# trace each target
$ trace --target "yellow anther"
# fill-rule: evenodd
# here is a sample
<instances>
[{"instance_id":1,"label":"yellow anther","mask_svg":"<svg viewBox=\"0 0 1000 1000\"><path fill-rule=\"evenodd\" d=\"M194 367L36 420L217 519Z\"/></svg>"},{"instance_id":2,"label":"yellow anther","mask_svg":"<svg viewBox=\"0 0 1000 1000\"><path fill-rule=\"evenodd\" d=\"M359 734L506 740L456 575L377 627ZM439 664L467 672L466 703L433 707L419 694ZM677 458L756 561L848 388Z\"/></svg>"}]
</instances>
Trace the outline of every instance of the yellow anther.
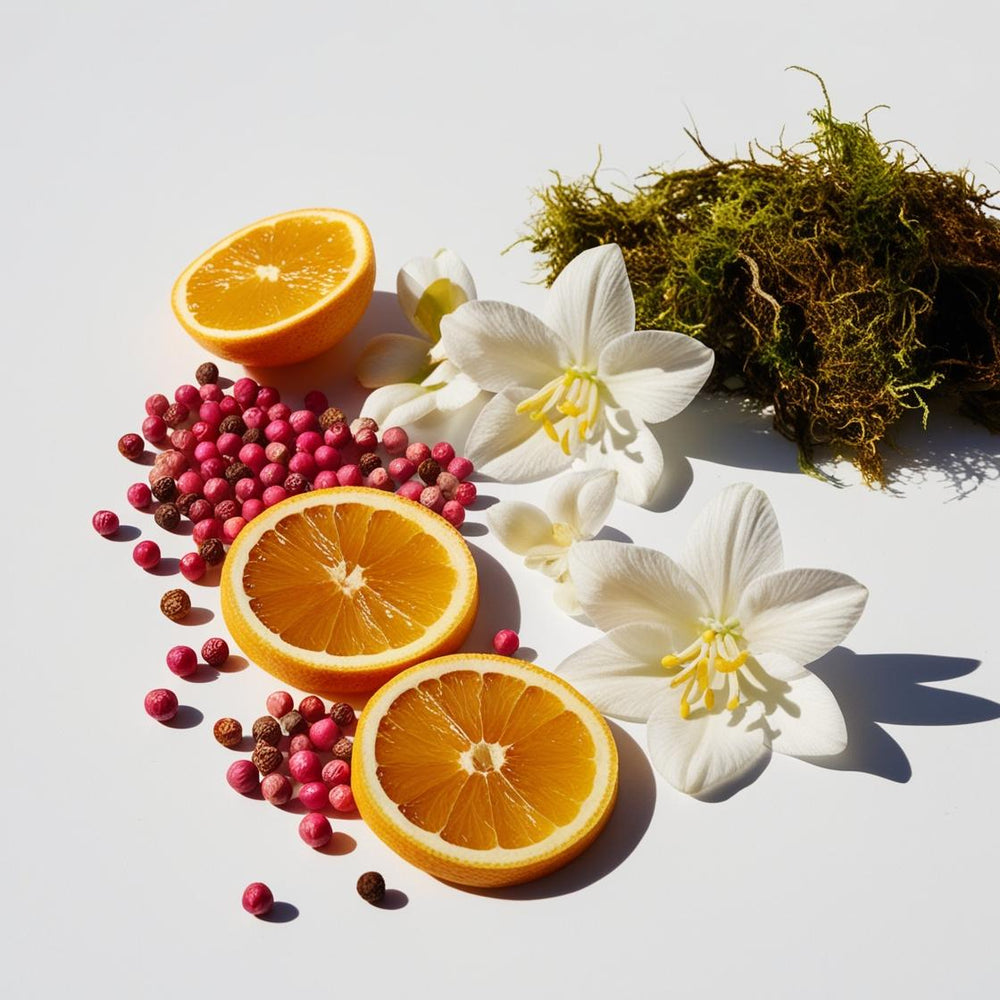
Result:
<instances>
[{"instance_id":1,"label":"yellow anther","mask_svg":"<svg viewBox=\"0 0 1000 1000\"><path fill-rule=\"evenodd\" d=\"M543 416L542 423L543 428L548 437L554 441L558 442L558 435L552 423L548 418Z\"/></svg>"},{"instance_id":2,"label":"yellow anther","mask_svg":"<svg viewBox=\"0 0 1000 1000\"><path fill-rule=\"evenodd\" d=\"M680 666L683 661L677 656L672 654L668 654L661 659L661 666L667 669L673 669Z\"/></svg>"},{"instance_id":3,"label":"yellow anther","mask_svg":"<svg viewBox=\"0 0 1000 1000\"><path fill-rule=\"evenodd\" d=\"M682 699L680 703L680 714L683 719L687 719L690 714L690 705L686 699Z\"/></svg>"},{"instance_id":4,"label":"yellow anther","mask_svg":"<svg viewBox=\"0 0 1000 1000\"><path fill-rule=\"evenodd\" d=\"M714 630L708 629L702 633L701 640L706 643L710 643L714 641L716 637L716 634Z\"/></svg>"},{"instance_id":5,"label":"yellow anther","mask_svg":"<svg viewBox=\"0 0 1000 1000\"><path fill-rule=\"evenodd\" d=\"M559 442L562 450L565 455L570 455L569 438L569 430L567 429L563 434Z\"/></svg>"},{"instance_id":6,"label":"yellow anther","mask_svg":"<svg viewBox=\"0 0 1000 1000\"><path fill-rule=\"evenodd\" d=\"M580 441L585 440L589 424L587 420L585 420L580 422L578 426L578 433Z\"/></svg>"},{"instance_id":7,"label":"yellow anther","mask_svg":"<svg viewBox=\"0 0 1000 1000\"><path fill-rule=\"evenodd\" d=\"M704 691L708 686L708 663L707 659L702 659L697 662L696 670L697 682L700 690Z\"/></svg>"},{"instance_id":8,"label":"yellow anther","mask_svg":"<svg viewBox=\"0 0 1000 1000\"><path fill-rule=\"evenodd\" d=\"M714 690L708 689L704 695L705 706L710 712L714 706L715 694Z\"/></svg>"},{"instance_id":9,"label":"yellow anther","mask_svg":"<svg viewBox=\"0 0 1000 1000\"><path fill-rule=\"evenodd\" d=\"M574 403L568 400L565 400L559 404L557 408L562 414L572 417L576 417L580 415L584 412L581 408Z\"/></svg>"},{"instance_id":10,"label":"yellow anther","mask_svg":"<svg viewBox=\"0 0 1000 1000\"><path fill-rule=\"evenodd\" d=\"M739 695L735 694L727 703L726 707L730 712L734 711L738 707L739 701Z\"/></svg>"}]
</instances>

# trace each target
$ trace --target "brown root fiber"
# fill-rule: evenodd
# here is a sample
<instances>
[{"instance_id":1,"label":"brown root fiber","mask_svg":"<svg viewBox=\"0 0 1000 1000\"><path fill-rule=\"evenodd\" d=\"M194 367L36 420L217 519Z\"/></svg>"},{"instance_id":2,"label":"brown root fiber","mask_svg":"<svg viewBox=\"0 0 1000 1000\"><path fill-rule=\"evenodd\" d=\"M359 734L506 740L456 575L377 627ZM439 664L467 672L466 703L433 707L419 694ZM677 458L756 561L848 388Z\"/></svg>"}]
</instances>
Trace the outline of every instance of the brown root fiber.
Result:
<instances>
[{"instance_id":1,"label":"brown root fiber","mask_svg":"<svg viewBox=\"0 0 1000 1000\"><path fill-rule=\"evenodd\" d=\"M1000 220L990 213L992 195L965 172L939 173L916 154L876 140L868 124L837 121L827 105L810 113L816 130L802 147L752 150L747 159L717 160L691 135L709 163L696 169L650 172L624 200L598 185L596 175L568 183L560 179L539 193L542 208L531 221L527 241L544 259L548 283L581 250L610 241L621 245L636 298L638 328L677 330L698 338L717 353L714 375L706 388L738 390L763 406L773 406L775 428L798 444L802 466L812 469L813 448L820 443L850 454L868 482L885 482L879 446L905 409L920 409L926 422L929 402L944 391L958 396L964 414L995 431L1000 430Z\"/></svg>"}]
</instances>

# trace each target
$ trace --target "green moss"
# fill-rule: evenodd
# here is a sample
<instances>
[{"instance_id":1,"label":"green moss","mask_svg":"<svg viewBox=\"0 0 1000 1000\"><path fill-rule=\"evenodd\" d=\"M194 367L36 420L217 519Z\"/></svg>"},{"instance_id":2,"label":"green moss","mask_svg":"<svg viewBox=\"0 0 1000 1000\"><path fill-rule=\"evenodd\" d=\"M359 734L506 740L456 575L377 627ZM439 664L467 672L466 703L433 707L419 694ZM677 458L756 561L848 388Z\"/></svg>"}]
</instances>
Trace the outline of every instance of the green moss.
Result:
<instances>
[{"instance_id":1,"label":"green moss","mask_svg":"<svg viewBox=\"0 0 1000 1000\"><path fill-rule=\"evenodd\" d=\"M965 172L937 172L909 147L878 141L867 122L842 122L834 116L824 87L825 106L810 113L815 131L801 146L751 150L747 158L723 161L710 156L695 133L691 137L709 161L697 169L649 172L624 198L600 186L595 175L568 182L559 177L538 195L542 206L529 224L528 242L543 258L548 282L581 250L610 241L621 245L635 294L639 328L673 329L698 338L716 351L716 366L708 390L735 386L762 406L773 406L776 429L797 443L804 468L812 468L813 448L820 443L850 454L868 482L885 479L878 447L906 409L927 410L939 393L956 393L967 416L1000 431L1000 222L991 212L990 193Z\"/></svg>"}]
</instances>

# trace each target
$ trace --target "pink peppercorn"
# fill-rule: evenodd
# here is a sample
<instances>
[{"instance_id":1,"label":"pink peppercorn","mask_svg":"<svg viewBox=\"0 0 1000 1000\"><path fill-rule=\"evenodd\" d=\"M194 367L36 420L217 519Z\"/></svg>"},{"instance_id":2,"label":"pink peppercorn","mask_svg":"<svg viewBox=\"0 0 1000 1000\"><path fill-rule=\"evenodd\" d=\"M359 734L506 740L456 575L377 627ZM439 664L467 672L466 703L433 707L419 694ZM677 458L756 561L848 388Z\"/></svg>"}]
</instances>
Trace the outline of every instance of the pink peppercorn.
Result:
<instances>
[{"instance_id":1,"label":"pink peppercorn","mask_svg":"<svg viewBox=\"0 0 1000 1000\"><path fill-rule=\"evenodd\" d=\"M340 728L332 718L324 717L312 723L309 729L308 735L311 742L317 750L329 751L341 736Z\"/></svg>"},{"instance_id":2,"label":"pink peppercorn","mask_svg":"<svg viewBox=\"0 0 1000 1000\"><path fill-rule=\"evenodd\" d=\"M199 443L213 440L217 433L217 429L210 424L200 420L194 423L191 428L191 432L195 438Z\"/></svg>"},{"instance_id":3,"label":"pink peppercorn","mask_svg":"<svg viewBox=\"0 0 1000 1000\"><path fill-rule=\"evenodd\" d=\"M198 662L197 655L191 647L180 645L171 648L166 655L166 665L173 674L183 678L189 677L197 671Z\"/></svg>"},{"instance_id":4,"label":"pink peppercorn","mask_svg":"<svg viewBox=\"0 0 1000 1000\"><path fill-rule=\"evenodd\" d=\"M300 474L307 480L311 480L318 470L317 465L312 454L305 452L299 452L291 456L288 467L290 472Z\"/></svg>"},{"instance_id":5,"label":"pink peppercorn","mask_svg":"<svg viewBox=\"0 0 1000 1000\"><path fill-rule=\"evenodd\" d=\"M324 442L331 447L342 448L354 439L348 426L344 423L339 421L331 425L324 433Z\"/></svg>"},{"instance_id":6,"label":"pink peppercorn","mask_svg":"<svg viewBox=\"0 0 1000 1000\"><path fill-rule=\"evenodd\" d=\"M268 487L281 484L288 475L287 469L282 464L275 462L271 462L266 465L260 470L259 479L263 487Z\"/></svg>"},{"instance_id":7,"label":"pink peppercorn","mask_svg":"<svg viewBox=\"0 0 1000 1000\"><path fill-rule=\"evenodd\" d=\"M182 404L189 409L199 405L202 401L198 388L189 384L184 384L176 388L174 395L175 402Z\"/></svg>"},{"instance_id":8,"label":"pink peppercorn","mask_svg":"<svg viewBox=\"0 0 1000 1000\"><path fill-rule=\"evenodd\" d=\"M203 645L201 651L201 656L208 665L216 667L220 666L228 660L230 653L228 645L226 641L220 637L210 637Z\"/></svg>"},{"instance_id":9,"label":"pink peppercorn","mask_svg":"<svg viewBox=\"0 0 1000 1000\"><path fill-rule=\"evenodd\" d=\"M262 794L267 801L276 806L283 806L292 798L293 786L288 777L278 771L270 773L263 778L260 787Z\"/></svg>"},{"instance_id":10,"label":"pink peppercorn","mask_svg":"<svg viewBox=\"0 0 1000 1000\"><path fill-rule=\"evenodd\" d=\"M268 408L268 417L270 422L278 421L287 422L291 414L290 407L279 401Z\"/></svg>"},{"instance_id":11,"label":"pink peppercorn","mask_svg":"<svg viewBox=\"0 0 1000 1000\"><path fill-rule=\"evenodd\" d=\"M243 502L241 510L241 515L245 521L249 522L259 515L265 508L262 499L256 498L251 498Z\"/></svg>"},{"instance_id":12,"label":"pink peppercorn","mask_svg":"<svg viewBox=\"0 0 1000 1000\"><path fill-rule=\"evenodd\" d=\"M226 463L224 459L220 457L206 459L201 463L198 472L206 483L209 480L223 477L226 467Z\"/></svg>"},{"instance_id":13,"label":"pink peppercorn","mask_svg":"<svg viewBox=\"0 0 1000 1000\"><path fill-rule=\"evenodd\" d=\"M257 478L244 477L236 482L234 489L235 500L242 504L246 501L252 499L259 499L263 491L263 486Z\"/></svg>"},{"instance_id":14,"label":"pink peppercorn","mask_svg":"<svg viewBox=\"0 0 1000 1000\"><path fill-rule=\"evenodd\" d=\"M335 758L326 763L323 768L321 777L324 783L329 787L347 783L350 776L350 767L349 762Z\"/></svg>"},{"instance_id":15,"label":"pink peppercorn","mask_svg":"<svg viewBox=\"0 0 1000 1000\"><path fill-rule=\"evenodd\" d=\"M459 484L458 478L447 471L440 472L436 480L436 484L441 490L446 499L450 500L454 498L455 492Z\"/></svg>"},{"instance_id":16,"label":"pink peppercorn","mask_svg":"<svg viewBox=\"0 0 1000 1000\"><path fill-rule=\"evenodd\" d=\"M416 471L416 467L413 462L404 457L396 457L391 460L388 466L388 473L398 482L404 482L412 478Z\"/></svg>"},{"instance_id":17,"label":"pink peppercorn","mask_svg":"<svg viewBox=\"0 0 1000 1000\"><path fill-rule=\"evenodd\" d=\"M329 789L327 798L330 805L338 812L352 812L356 809L353 793L350 785L346 784L338 784Z\"/></svg>"},{"instance_id":18,"label":"pink peppercorn","mask_svg":"<svg viewBox=\"0 0 1000 1000\"><path fill-rule=\"evenodd\" d=\"M337 487L339 483L336 472L331 470L325 470L317 473L313 481L314 489L325 489Z\"/></svg>"},{"instance_id":19,"label":"pink peppercorn","mask_svg":"<svg viewBox=\"0 0 1000 1000\"><path fill-rule=\"evenodd\" d=\"M257 382L253 379L249 377L242 377L235 382L232 388L232 394L237 401L245 408L254 404L257 399L259 387Z\"/></svg>"},{"instance_id":20,"label":"pink peppercorn","mask_svg":"<svg viewBox=\"0 0 1000 1000\"><path fill-rule=\"evenodd\" d=\"M273 485L267 487L263 492L261 500L265 508L271 507L287 498L288 494L282 485Z\"/></svg>"},{"instance_id":21,"label":"pink peppercorn","mask_svg":"<svg viewBox=\"0 0 1000 1000\"><path fill-rule=\"evenodd\" d=\"M305 477L298 473L293 472L287 476L282 485L288 495L293 496L306 492L309 488L309 484Z\"/></svg>"},{"instance_id":22,"label":"pink peppercorn","mask_svg":"<svg viewBox=\"0 0 1000 1000\"><path fill-rule=\"evenodd\" d=\"M288 446L295 440L295 433L289 424L284 420L271 420L264 429L265 438L270 442L277 442Z\"/></svg>"},{"instance_id":23,"label":"pink peppercorn","mask_svg":"<svg viewBox=\"0 0 1000 1000\"><path fill-rule=\"evenodd\" d=\"M289 747L289 755L302 751L311 751L313 747L308 735L304 733L298 733L290 738Z\"/></svg>"},{"instance_id":24,"label":"pink peppercorn","mask_svg":"<svg viewBox=\"0 0 1000 1000\"><path fill-rule=\"evenodd\" d=\"M452 525L457 528L463 524L465 519L465 508L456 500L452 499L445 502L440 512L442 517Z\"/></svg>"},{"instance_id":25,"label":"pink peppercorn","mask_svg":"<svg viewBox=\"0 0 1000 1000\"><path fill-rule=\"evenodd\" d=\"M436 486L426 486L420 493L419 502L424 506L438 513L440 513L445 503L444 497L440 488Z\"/></svg>"},{"instance_id":26,"label":"pink peppercorn","mask_svg":"<svg viewBox=\"0 0 1000 1000\"><path fill-rule=\"evenodd\" d=\"M152 500L151 492L148 486L144 483L139 482L133 484L129 487L126 495L129 503L133 508L140 510L146 509L150 504Z\"/></svg>"},{"instance_id":27,"label":"pink peppercorn","mask_svg":"<svg viewBox=\"0 0 1000 1000\"><path fill-rule=\"evenodd\" d=\"M223 523L222 534L222 539L227 543L232 543L245 526L247 522L245 518L241 516L234 516L229 518Z\"/></svg>"},{"instance_id":28,"label":"pink peppercorn","mask_svg":"<svg viewBox=\"0 0 1000 1000\"><path fill-rule=\"evenodd\" d=\"M408 445L405 452L405 457L413 462L414 466L418 466L424 461L431 456L431 450L429 446L421 442L415 442Z\"/></svg>"},{"instance_id":29,"label":"pink peppercorn","mask_svg":"<svg viewBox=\"0 0 1000 1000\"><path fill-rule=\"evenodd\" d=\"M238 415L242 413L242 407L236 399L230 396L223 395L221 399L218 400L219 406L223 416Z\"/></svg>"},{"instance_id":30,"label":"pink peppercorn","mask_svg":"<svg viewBox=\"0 0 1000 1000\"><path fill-rule=\"evenodd\" d=\"M519 637L517 633L510 629L502 629L495 634L493 641L493 647L498 654L505 656L512 656L519 649Z\"/></svg>"},{"instance_id":31,"label":"pink peppercorn","mask_svg":"<svg viewBox=\"0 0 1000 1000\"><path fill-rule=\"evenodd\" d=\"M213 512L213 516L224 522L228 519L239 515L240 511L240 506L233 499L228 499L218 502L215 506Z\"/></svg>"},{"instance_id":32,"label":"pink peppercorn","mask_svg":"<svg viewBox=\"0 0 1000 1000\"><path fill-rule=\"evenodd\" d=\"M113 511L107 510L99 510L92 516L92 525L97 533L104 537L108 537L115 534L118 530L120 524L118 516Z\"/></svg>"},{"instance_id":33,"label":"pink peppercorn","mask_svg":"<svg viewBox=\"0 0 1000 1000\"><path fill-rule=\"evenodd\" d=\"M217 445L214 440L210 441L200 441L196 446L194 450L193 457L199 464L213 458L219 458L220 456Z\"/></svg>"},{"instance_id":34,"label":"pink peppercorn","mask_svg":"<svg viewBox=\"0 0 1000 1000\"><path fill-rule=\"evenodd\" d=\"M329 407L328 399L325 393L320 390L314 389L307 392L304 398L304 407L317 416Z\"/></svg>"},{"instance_id":35,"label":"pink peppercorn","mask_svg":"<svg viewBox=\"0 0 1000 1000\"><path fill-rule=\"evenodd\" d=\"M216 428L224 416L219 403L209 400L201 403L198 412L199 420Z\"/></svg>"},{"instance_id":36,"label":"pink peppercorn","mask_svg":"<svg viewBox=\"0 0 1000 1000\"><path fill-rule=\"evenodd\" d=\"M301 700L298 710L307 723L311 724L324 717L326 713L326 708L324 702L318 696L308 695Z\"/></svg>"},{"instance_id":37,"label":"pink peppercorn","mask_svg":"<svg viewBox=\"0 0 1000 1000\"><path fill-rule=\"evenodd\" d=\"M363 482L363 476L358 465L351 463L340 467L336 472L338 483L342 486L360 486Z\"/></svg>"},{"instance_id":38,"label":"pink peppercorn","mask_svg":"<svg viewBox=\"0 0 1000 1000\"><path fill-rule=\"evenodd\" d=\"M143 437L152 444L156 444L162 442L167 436L168 432L168 428L161 416L155 415L149 415L143 421L141 427Z\"/></svg>"},{"instance_id":39,"label":"pink peppercorn","mask_svg":"<svg viewBox=\"0 0 1000 1000\"><path fill-rule=\"evenodd\" d=\"M395 485L386 469L377 466L370 474L365 481L365 485L372 488L392 491Z\"/></svg>"},{"instance_id":40,"label":"pink peppercorn","mask_svg":"<svg viewBox=\"0 0 1000 1000\"><path fill-rule=\"evenodd\" d=\"M401 484L396 491L397 494L413 501L419 502L424 489L423 484L415 480L411 480Z\"/></svg>"},{"instance_id":41,"label":"pink peppercorn","mask_svg":"<svg viewBox=\"0 0 1000 1000\"><path fill-rule=\"evenodd\" d=\"M193 524L211 517L213 512L213 505L201 498L194 501L190 506L188 510L188 517Z\"/></svg>"},{"instance_id":42,"label":"pink peppercorn","mask_svg":"<svg viewBox=\"0 0 1000 1000\"><path fill-rule=\"evenodd\" d=\"M367 452L374 451L378 444L378 438L376 432L367 427L363 427L354 434L354 440L359 449L363 452Z\"/></svg>"},{"instance_id":43,"label":"pink peppercorn","mask_svg":"<svg viewBox=\"0 0 1000 1000\"><path fill-rule=\"evenodd\" d=\"M252 406L244 410L242 416L245 426L249 429L263 429L268 422L266 412L259 407Z\"/></svg>"},{"instance_id":44,"label":"pink peppercorn","mask_svg":"<svg viewBox=\"0 0 1000 1000\"><path fill-rule=\"evenodd\" d=\"M296 434L301 436L304 432L308 432L313 430L317 425L317 414L309 409L302 409L291 412L287 418L286 418Z\"/></svg>"},{"instance_id":45,"label":"pink peppercorn","mask_svg":"<svg viewBox=\"0 0 1000 1000\"><path fill-rule=\"evenodd\" d=\"M449 462L455 457L455 448L448 442L438 442L431 448L431 455L442 467L446 467Z\"/></svg>"},{"instance_id":46,"label":"pink peppercorn","mask_svg":"<svg viewBox=\"0 0 1000 1000\"><path fill-rule=\"evenodd\" d=\"M174 449L162 451L156 458L148 478L151 486L158 477L167 476L176 479L189 468L189 462L182 452Z\"/></svg>"},{"instance_id":47,"label":"pink peppercorn","mask_svg":"<svg viewBox=\"0 0 1000 1000\"><path fill-rule=\"evenodd\" d=\"M460 503L463 507L467 507L473 503L477 497L477 489L474 483L465 481L460 483L455 492L455 500Z\"/></svg>"},{"instance_id":48,"label":"pink peppercorn","mask_svg":"<svg viewBox=\"0 0 1000 1000\"><path fill-rule=\"evenodd\" d=\"M291 456L291 452L287 445L280 442L270 442L265 448L265 456L269 463L274 463L286 465Z\"/></svg>"},{"instance_id":49,"label":"pink peppercorn","mask_svg":"<svg viewBox=\"0 0 1000 1000\"><path fill-rule=\"evenodd\" d=\"M463 456L456 456L447 463L446 471L453 475L461 481L466 479L473 473L474 469L473 463L467 458Z\"/></svg>"},{"instance_id":50,"label":"pink peppercorn","mask_svg":"<svg viewBox=\"0 0 1000 1000\"><path fill-rule=\"evenodd\" d=\"M230 432L225 432L218 437L216 444L220 453L224 456L230 458L236 457L243 446L242 436Z\"/></svg>"},{"instance_id":51,"label":"pink peppercorn","mask_svg":"<svg viewBox=\"0 0 1000 1000\"><path fill-rule=\"evenodd\" d=\"M254 474L258 475L267 463L265 450L260 444L252 443L247 443L242 446L238 452L238 456L239 460L249 467Z\"/></svg>"},{"instance_id":52,"label":"pink peppercorn","mask_svg":"<svg viewBox=\"0 0 1000 1000\"><path fill-rule=\"evenodd\" d=\"M188 552L181 557L179 561L179 566L181 574L190 582L196 582L205 575L207 568L204 558L197 552Z\"/></svg>"},{"instance_id":53,"label":"pink peppercorn","mask_svg":"<svg viewBox=\"0 0 1000 1000\"><path fill-rule=\"evenodd\" d=\"M209 517L195 523L192 533L192 537L195 543L200 546L205 541L210 538L222 539L222 523L217 518Z\"/></svg>"},{"instance_id":54,"label":"pink peppercorn","mask_svg":"<svg viewBox=\"0 0 1000 1000\"><path fill-rule=\"evenodd\" d=\"M382 434L382 444L387 454L391 456L400 456L404 454L409 443L408 434L402 427L394 426L384 430Z\"/></svg>"},{"instance_id":55,"label":"pink peppercorn","mask_svg":"<svg viewBox=\"0 0 1000 1000\"><path fill-rule=\"evenodd\" d=\"M161 556L160 548L155 541L149 540L145 540L137 543L133 550L132 555L133 561L144 570L150 570L154 568L159 564Z\"/></svg>"},{"instance_id":56,"label":"pink peppercorn","mask_svg":"<svg viewBox=\"0 0 1000 1000\"><path fill-rule=\"evenodd\" d=\"M184 428L180 428L173 431L170 436L170 441L172 448L182 452L186 457L191 458L198 441L192 431Z\"/></svg>"},{"instance_id":57,"label":"pink peppercorn","mask_svg":"<svg viewBox=\"0 0 1000 1000\"><path fill-rule=\"evenodd\" d=\"M312 812L303 817L299 825L299 835L306 844L313 848L320 848L328 844L332 837L332 828L327 818L321 812Z\"/></svg>"},{"instance_id":58,"label":"pink peppercorn","mask_svg":"<svg viewBox=\"0 0 1000 1000\"><path fill-rule=\"evenodd\" d=\"M180 475L176 481L179 494L189 493L193 493L200 496L204 486L204 482L199 474L192 470L187 470Z\"/></svg>"},{"instance_id":59,"label":"pink peppercorn","mask_svg":"<svg viewBox=\"0 0 1000 1000\"><path fill-rule=\"evenodd\" d=\"M329 793L326 785L321 781L304 783L299 787L298 797L304 806L311 811L321 811L327 806Z\"/></svg>"},{"instance_id":60,"label":"pink peppercorn","mask_svg":"<svg viewBox=\"0 0 1000 1000\"><path fill-rule=\"evenodd\" d=\"M221 476L212 478L205 482L202 492L205 499L211 503L216 504L232 497L232 488L229 482Z\"/></svg>"},{"instance_id":61,"label":"pink peppercorn","mask_svg":"<svg viewBox=\"0 0 1000 1000\"><path fill-rule=\"evenodd\" d=\"M250 794L258 789L260 782L258 769L250 759L240 759L232 763L227 770L226 779L231 788L243 795Z\"/></svg>"},{"instance_id":62,"label":"pink peppercorn","mask_svg":"<svg viewBox=\"0 0 1000 1000\"><path fill-rule=\"evenodd\" d=\"M266 709L269 714L278 720L294 708L294 701L290 693L283 691L276 691L269 695L266 700Z\"/></svg>"},{"instance_id":63,"label":"pink peppercorn","mask_svg":"<svg viewBox=\"0 0 1000 1000\"><path fill-rule=\"evenodd\" d=\"M133 433L127 433L120 438L117 446L120 453L129 460L135 460L141 457L144 451L144 442L140 435Z\"/></svg>"},{"instance_id":64,"label":"pink peppercorn","mask_svg":"<svg viewBox=\"0 0 1000 1000\"><path fill-rule=\"evenodd\" d=\"M148 415L153 416L162 416L170 404L168 399L163 393L156 393L148 397L145 402L145 410Z\"/></svg>"},{"instance_id":65,"label":"pink peppercorn","mask_svg":"<svg viewBox=\"0 0 1000 1000\"><path fill-rule=\"evenodd\" d=\"M265 883L256 882L248 885L242 894L242 907L249 913L255 916L263 916L270 912L273 907L274 900L272 892Z\"/></svg>"},{"instance_id":66,"label":"pink peppercorn","mask_svg":"<svg viewBox=\"0 0 1000 1000\"><path fill-rule=\"evenodd\" d=\"M178 428L189 418L190 412L187 406L180 402L172 404L162 415L162 419L167 426L171 428Z\"/></svg>"},{"instance_id":67,"label":"pink peppercorn","mask_svg":"<svg viewBox=\"0 0 1000 1000\"><path fill-rule=\"evenodd\" d=\"M295 780L304 783L319 780L321 776L322 766L319 758L316 753L310 750L301 750L290 754L288 761L288 768L291 775Z\"/></svg>"},{"instance_id":68,"label":"pink peppercorn","mask_svg":"<svg viewBox=\"0 0 1000 1000\"><path fill-rule=\"evenodd\" d=\"M351 422L350 427L352 434L356 434L360 429L369 429L374 432L378 432L378 423L372 418L368 416L361 416L356 418Z\"/></svg>"},{"instance_id":69,"label":"pink peppercorn","mask_svg":"<svg viewBox=\"0 0 1000 1000\"><path fill-rule=\"evenodd\" d=\"M311 429L298 433L295 439L295 449L299 452L303 452L313 454L319 447L323 445L323 436L320 432Z\"/></svg>"},{"instance_id":70,"label":"pink peppercorn","mask_svg":"<svg viewBox=\"0 0 1000 1000\"><path fill-rule=\"evenodd\" d=\"M340 454L337 449L322 443L313 453L313 458L318 470L336 470L340 464Z\"/></svg>"},{"instance_id":71,"label":"pink peppercorn","mask_svg":"<svg viewBox=\"0 0 1000 1000\"><path fill-rule=\"evenodd\" d=\"M163 722L171 720L176 716L178 709L178 700L175 694L170 689L160 688L148 692L144 700L144 707L147 714L158 721Z\"/></svg>"},{"instance_id":72,"label":"pink peppercorn","mask_svg":"<svg viewBox=\"0 0 1000 1000\"><path fill-rule=\"evenodd\" d=\"M220 402L224 395L221 387L216 383L206 383L199 388L199 393L201 401L207 401Z\"/></svg>"}]
</instances>

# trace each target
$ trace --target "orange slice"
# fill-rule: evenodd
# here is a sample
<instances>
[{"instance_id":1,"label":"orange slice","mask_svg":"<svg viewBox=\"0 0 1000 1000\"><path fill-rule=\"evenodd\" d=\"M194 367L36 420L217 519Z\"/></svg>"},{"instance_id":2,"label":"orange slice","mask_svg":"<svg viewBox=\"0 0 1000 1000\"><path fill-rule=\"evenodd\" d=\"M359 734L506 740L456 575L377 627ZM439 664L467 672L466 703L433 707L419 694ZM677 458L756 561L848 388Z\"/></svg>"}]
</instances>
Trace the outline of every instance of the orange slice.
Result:
<instances>
[{"instance_id":1,"label":"orange slice","mask_svg":"<svg viewBox=\"0 0 1000 1000\"><path fill-rule=\"evenodd\" d=\"M223 239L195 260L178 278L172 291L172 307L180 323L199 344L220 357L248 365L273 366L289 364L317 356L341 339L361 318L371 298L375 279L374 253L369 232L359 217L337 209L307 209L276 215L254 223Z\"/></svg>"},{"instance_id":2,"label":"orange slice","mask_svg":"<svg viewBox=\"0 0 1000 1000\"><path fill-rule=\"evenodd\" d=\"M611 814L617 791L618 763L616 747L608 726L594 707L562 679L533 665L495 655L461 654L435 659L406 670L377 691L360 714L352 759L352 786L361 815L381 839L401 856L441 879L466 886L498 886L527 881L549 873L573 859L593 841Z\"/></svg>"},{"instance_id":3,"label":"orange slice","mask_svg":"<svg viewBox=\"0 0 1000 1000\"><path fill-rule=\"evenodd\" d=\"M362 487L344 487L299 494L271 507L246 525L226 555L221 580L221 607L228 629L247 656L276 676L298 688L314 692L370 691L412 663L457 649L469 631L477 611L478 587L475 563L461 534L441 517L417 503L391 493Z\"/></svg>"}]
</instances>

